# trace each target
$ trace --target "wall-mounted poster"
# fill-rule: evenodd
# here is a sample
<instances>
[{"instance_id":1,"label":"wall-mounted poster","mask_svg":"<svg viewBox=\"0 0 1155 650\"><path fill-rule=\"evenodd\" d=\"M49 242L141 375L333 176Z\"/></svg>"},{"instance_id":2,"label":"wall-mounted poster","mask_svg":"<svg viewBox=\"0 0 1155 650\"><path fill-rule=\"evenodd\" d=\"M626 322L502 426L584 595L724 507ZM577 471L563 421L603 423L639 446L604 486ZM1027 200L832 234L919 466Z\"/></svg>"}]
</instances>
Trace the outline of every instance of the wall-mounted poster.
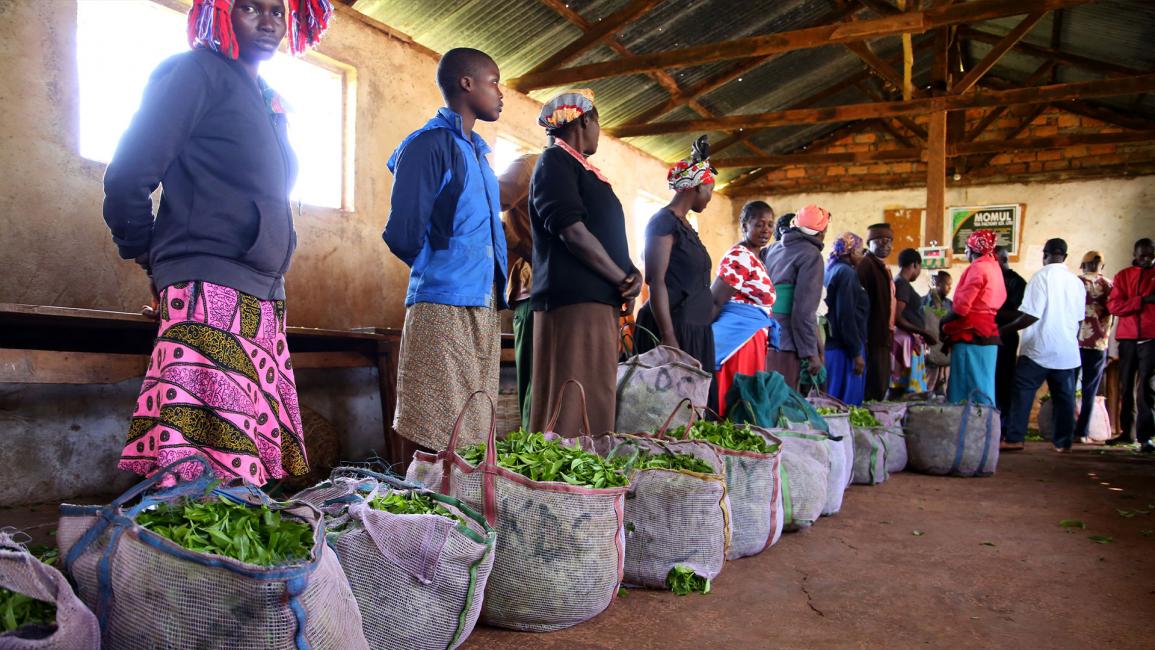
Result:
<instances>
[{"instance_id":1,"label":"wall-mounted poster","mask_svg":"<svg viewBox=\"0 0 1155 650\"><path fill-rule=\"evenodd\" d=\"M1011 257L1017 259L1021 237L1021 229L1023 208L1022 204L965 207L949 207L947 216L951 234L951 250L956 255L965 256L967 239L975 230L986 229L994 231L997 237L997 245L1007 246Z\"/></svg>"}]
</instances>

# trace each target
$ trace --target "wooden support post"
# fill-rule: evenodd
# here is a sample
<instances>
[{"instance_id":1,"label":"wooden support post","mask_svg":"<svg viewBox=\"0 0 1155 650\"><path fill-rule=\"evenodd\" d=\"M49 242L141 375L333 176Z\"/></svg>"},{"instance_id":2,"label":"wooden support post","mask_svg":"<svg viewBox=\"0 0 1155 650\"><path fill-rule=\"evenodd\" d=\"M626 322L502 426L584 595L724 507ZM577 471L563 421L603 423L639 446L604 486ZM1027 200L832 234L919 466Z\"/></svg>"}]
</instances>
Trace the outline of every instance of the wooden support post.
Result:
<instances>
[{"instance_id":1,"label":"wooden support post","mask_svg":"<svg viewBox=\"0 0 1155 650\"><path fill-rule=\"evenodd\" d=\"M927 154L927 204L924 241L928 246L930 241L937 241L941 245L944 240L945 198L947 166L946 150L947 146L947 112L942 111L930 114L930 123Z\"/></svg>"}]
</instances>

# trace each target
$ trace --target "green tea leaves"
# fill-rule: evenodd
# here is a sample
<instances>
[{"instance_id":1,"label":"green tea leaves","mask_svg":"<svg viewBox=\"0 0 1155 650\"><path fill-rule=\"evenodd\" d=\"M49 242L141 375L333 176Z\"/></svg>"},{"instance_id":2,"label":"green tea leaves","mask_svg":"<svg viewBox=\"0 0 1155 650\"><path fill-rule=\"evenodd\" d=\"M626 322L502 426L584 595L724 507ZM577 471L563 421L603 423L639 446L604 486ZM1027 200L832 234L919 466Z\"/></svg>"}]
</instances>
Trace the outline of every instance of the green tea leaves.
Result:
<instances>
[{"instance_id":1,"label":"green tea leaves","mask_svg":"<svg viewBox=\"0 0 1155 650\"><path fill-rule=\"evenodd\" d=\"M677 595L684 596L694 592L705 594L709 593L711 585L710 580L695 573L693 569L685 565L677 565L668 572L666 580L666 586Z\"/></svg>"},{"instance_id":2,"label":"green tea leaves","mask_svg":"<svg viewBox=\"0 0 1155 650\"><path fill-rule=\"evenodd\" d=\"M283 515L265 505L238 504L223 498L213 500L163 504L140 514L136 521L139 525L192 551L223 556L253 565L270 566L296 563L309 559L313 544L312 530L308 524Z\"/></svg>"},{"instance_id":3,"label":"green tea leaves","mask_svg":"<svg viewBox=\"0 0 1155 650\"><path fill-rule=\"evenodd\" d=\"M864 428L881 426L881 422L877 419L869 409L852 406L850 412L850 422L853 427L860 427Z\"/></svg>"},{"instance_id":4,"label":"green tea leaves","mask_svg":"<svg viewBox=\"0 0 1155 650\"><path fill-rule=\"evenodd\" d=\"M699 420L694 423L687 434L686 426L680 426L668 431L667 435L676 439L688 439L705 441L726 449L737 451L751 451L766 454L772 453L777 450L777 445L768 442L746 424L738 424L728 421L709 421Z\"/></svg>"},{"instance_id":5,"label":"green tea leaves","mask_svg":"<svg viewBox=\"0 0 1155 650\"><path fill-rule=\"evenodd\" d=\"M622 487L628 484L625 473L615 467L608 461L578 448L565 445L556 440L546 440L542 433L530 433L523 430L511 432L503 439L497 441L497 461L498 465L536 481L563 482L579 487L596 488ZM459 450L458 454L468 463L475 466L481 463L485 457L486 443L478 443Z\"/></svg>"},{"instance_id":6,"label":"green tea leaves","mask_svg":"<svg viewBox=\"0 0 1155 650\"><path fill-rule=\"evenodd\" d=\"M398 514L426 514L443 516L457 523L464 523L460 517L450 511L430 496L416 492L392 492L384 496L377 496L368 503L372 509Z\"/></svg>"}]
</instances>

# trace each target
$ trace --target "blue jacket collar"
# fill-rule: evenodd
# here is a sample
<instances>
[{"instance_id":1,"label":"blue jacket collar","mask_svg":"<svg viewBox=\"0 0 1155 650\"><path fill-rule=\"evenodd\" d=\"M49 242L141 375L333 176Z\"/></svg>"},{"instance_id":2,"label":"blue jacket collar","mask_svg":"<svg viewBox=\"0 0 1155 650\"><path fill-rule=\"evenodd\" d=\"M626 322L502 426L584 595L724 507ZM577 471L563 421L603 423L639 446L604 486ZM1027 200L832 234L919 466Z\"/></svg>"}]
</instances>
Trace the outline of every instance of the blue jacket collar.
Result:
<instances>
[{"instance_id":1,"label":"blue jacket collar","mask_svg":"<svg viewBox=\"0 0 1155 650\"><path fill-rule=\"evenodd\" d=\"M432 127L436 121L441 123L435 126L450 129L465 140L466 138L462 125L462 116L448 107L439 108L435 117L429 122ZM480 154L484 155L490 152L490 148L486 142L474 131L469 138L473 145Z\"/></svg>"}]
</instances>

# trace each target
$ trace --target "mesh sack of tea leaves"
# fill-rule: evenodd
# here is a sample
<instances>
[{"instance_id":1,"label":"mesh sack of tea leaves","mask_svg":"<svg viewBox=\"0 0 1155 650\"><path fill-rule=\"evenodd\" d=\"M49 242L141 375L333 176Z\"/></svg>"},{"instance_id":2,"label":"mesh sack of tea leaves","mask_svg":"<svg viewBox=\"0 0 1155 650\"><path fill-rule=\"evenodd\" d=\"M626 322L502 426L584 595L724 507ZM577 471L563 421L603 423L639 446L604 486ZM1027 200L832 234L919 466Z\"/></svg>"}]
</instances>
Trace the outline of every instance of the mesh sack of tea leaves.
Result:
<instances>
[{"instance_id":1,"label":"mesh sack of tea leaves","mask_svg":"<svg viewBox=\"0 0 1155 650\"><path fill-rule=\"evenodd\" d=\"M180 460L130 489L107 506L62 506L57 538L65 572L71 577L82 600L97 614L105 648L137 648L326 649L367 648L357 604L335 554L326 544L322 515L316 508L301 502L275 502L252 486L220 486L205 460L197 458ZM201 478L156 491L150 491L187 461L205 464Z\"/></svg>"},{"instance_id":2,"label":"mesh sack of tea leaves","mask_svg":"<svg viewBox=\"0 0 1155 650\"><path fill-rule=\"evenodd\" d=\"M854 457L854 440L849 418L850 407L836 398L820 393L812 392L806 399L814 405L827 424L830 467L827 486L827 501L822 514L828 516L838 513L842 506L845 490L853 481Z\"/></svg>"},{"instance_id":3,"label":"mesh sack of tea leaves","mask_svg":"<svg viewBox=\"0 0 1155 650\"><path fill-rule=\"evenodd\" d=\"M781 462L780 441L765 429L747 424L736 424L728 420L714 421L696 420L688 426L681 426L656 433L678 440L696 440L710 443L721 456L725 465L726 486L731 508L731 542L727 560L754 555L777 542L783 530L783 498L780 471Z\"/></svg>"},{"instance_id":4,"label":"mesh sack of tea leaves","mask_svg":"<svg viewBox=\"0 0 1155 650\"><path fill-rule=\"evenodd\" d=\"M701 363L682 350L660 345L642 354L633 356L617 366L617 391L615 431L633 433L651 431L660 425L678 404L687 399L695 406L705 405L708 399L712 375L701 368ZM677 424L688 422L689 412L684 410L678 416ZM640 331L637 336L651 336L648 332Z\"/></svg>"},{"instance_id":5,"label":"mesh sack of tea leaves","mask_svg":"<svg viewBox=\"0 0 1155 650\"><path fill-rule=\"evenodd\" d=\"M896 401L866 401L861 406L872 413L879 422L879 426L884 426L888 427L895 426L901 427L905 416L912 402Z\"/></svg>"},{"instance_id":6,"label":"mesh sack of tea leaves","mask_svg":"<svg viewBox=\"0 0 1155 650\"><path fill-rule=\"evenodd\" d=\"M883 438L885 429L870 410L860 407L851 407L849 418L851 424L854 449L853 481L855 484L870 485L880 484L889 478L886 460L886 448Z\"/></svg>"},{"instance_id":7,"label":"mesh sack of tea leaves","mask_svg":"<svg viewBox=\"0 0 1155 650\"><path fill-rule=\"evenodd\" d=\"M58 560L53 552L37 555L15 540L10 532L0 531L0 648L7 650L89 650L100 646L100 631L96 618L73 592L65 577L53 566Z\"/></svg>"},{"instance_id":8,"label":"mesh sack of tea leaves","mask_svg":"<svg viewBox=\"0 0 1155 650\"><path fill-rule=\"evenodd\" d=\"M626 545L624 580L627 585L660 589L669 588L671 573L688 571L702 579L687 587L694 591L694 584L702 589L723 569L730 535L730 509L725 484L725 463L712 445L694 441L668 441L628 434L608 434L579 440L583 447L598 454L626 472L629 482L624 514ZM676 575L674 583L682 583Z\"/></svg>"},{"instance_id":9,"label":"mesh sack of tea leaves","mask_svg":"<svg viewBox=\"0 0 1155 650\"><path fill-rule=\"evenodd\" d=\"M811 430L769 429L768 431L781 441L781 467L783 502L783 515L784 531L794 531L808 527L820 518L827 502L828 481L830 474L830 457L829 436L823 432Z\"/></svg>"},{"instance_id":10,"label":"mesh sack of tea leaves","mask_svg":"<svg viewBox=\"0 0 1155 650\"><path fill-rule=\"evenodd\" d=\"M977 477L994 475L997 467L1001 429L1000 411L989 404L991 400L974 395L972 399L960 404L912 404L908 410L904 428L909 468L915 471L929 474Z\"/></svg>"},{"instance_id":11,"label":"mesh sack of tea leaves","mask_svg":"<svg viewBox=\"0 0 1155 650\"><path fill-rule=\"evenodd\" d=\"M513 431L499 440L496 436L496 414L491 398L480 392L470 397L487 396L492 421L485 442L458 449L455 444L461 438L462 419L458 417L447 449L437 454L417 452L405 478L454 497L482 513L497 533L497 548L483 603L482 620L490 625L525 631L550 631L566 628L594 617L609 606L620 587L625 555L623 518L626 474L595 454L547 438L540 432ZM558 414L556 406L550 429ZM469 432L471 439L479 432Z\"/></svg>"},{"instance_id":12,"label":"mesh sack of tea leaves","mask_svg":"<svg viewBox=\"0 0 1155 650\"><path fill-rule=\"evenodd\" d=\"M456 648L470 636L480 615L485 588L494 560L495 534L479 513L454 498L428 491L390 475L355 467L335 467L330 479L299 493L295 498L315 505L325 513L329 544L334 548L360 608L365 636L372 648L405 648L413 650Z\"/></svg>"}]
</instances>

